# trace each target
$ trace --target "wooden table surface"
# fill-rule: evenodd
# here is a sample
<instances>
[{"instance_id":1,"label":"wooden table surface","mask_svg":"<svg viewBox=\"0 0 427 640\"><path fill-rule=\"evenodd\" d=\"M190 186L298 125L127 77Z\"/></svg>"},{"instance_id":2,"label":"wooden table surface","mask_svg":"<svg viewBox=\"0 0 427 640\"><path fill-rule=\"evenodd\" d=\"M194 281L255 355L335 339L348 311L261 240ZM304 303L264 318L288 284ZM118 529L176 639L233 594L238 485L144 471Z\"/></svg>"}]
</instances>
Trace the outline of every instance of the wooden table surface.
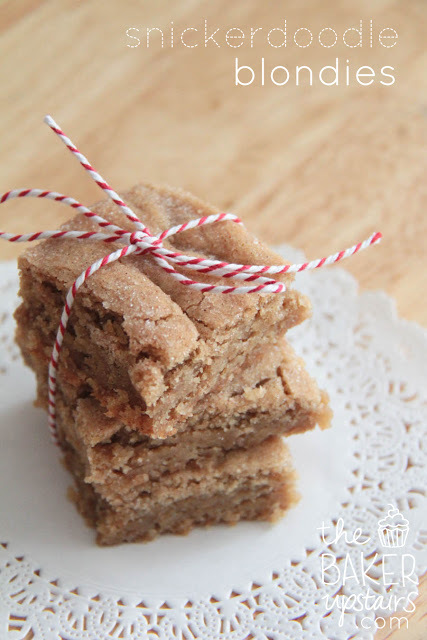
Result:
<instances>
[{"instance_id":1,"label":"wooden table surface","mask_svg":"<svg viewBox=\"0 0 427 640\"><path fill-rule=\"evenodd\" d=\"M395 298L400 316L426 325L427 321L425 252L427 224L426 135L427 97L426 3L422 0L363 0L356 3L319 0L282 4L255 0L230 2L225 0L139 1L3 0L0 4L0 138L1 154L0 191L21 187L37 187L60 191L88 204L100 198L99 191L41 120L45 113L51 113L118 191L142 180L182 186L220 207L242 216L250 229L269 243L286 242L303 249L311 259L350 245L378 229L384 234L384 243L345 264L357 277L362 289L382 289ZM202 27L204 18L212 28L238 27L249 33L251 27L282 27L286 17L289 31L287 49L269 47L263 39L235 50L226 45L188 48L178 45L162 49L154 31L150 46L127 47L126 28L138 27L145 38L145 27L169 28L172 20L176 28ZM0 211L0 229L18 232L55 228L70 215L69 209L53 203L29 200L4 204ZM291 42L297 28L308 27L316 36L323 27L335 28L340 40L345 29L358 26L361 18L366 26L373 19L373 47L368 47L369 33L365 30L361 48L312 46L301 48ZM308 65L315 70L338 59L352 69L350 85L324 86L315 79L312 86L295 86L295 65ZM377 634L378 638L425 640L427 632L427 585L425 580L408 630L385 629ZM394 66L396 81L392 86L381 85L377 79L369 86L361 86L354 80L354 68L369 64L377 73L383 65ZM292 78L286 86L260 85L260 60L264 56L267 68L285 64ZM234 86L234 59L257 70L252 86ZM380 28L393 27L399 36L394 47L384 49L375 38ZM0 260L14 256L24 247L0 242ZM188 42L196 43L195 31L187 32Z\"/></svg>"}]
</instances>

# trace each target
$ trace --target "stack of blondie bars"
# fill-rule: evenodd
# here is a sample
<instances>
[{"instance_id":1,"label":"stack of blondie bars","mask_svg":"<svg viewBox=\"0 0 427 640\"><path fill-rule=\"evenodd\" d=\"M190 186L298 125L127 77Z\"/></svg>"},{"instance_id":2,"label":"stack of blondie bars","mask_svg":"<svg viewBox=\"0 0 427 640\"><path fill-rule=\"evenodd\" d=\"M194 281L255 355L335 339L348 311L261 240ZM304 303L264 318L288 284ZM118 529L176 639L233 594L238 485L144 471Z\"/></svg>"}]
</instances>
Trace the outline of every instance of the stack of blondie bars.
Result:
<instances>
[{"instance_id":1,"label":"stack of blondie bars","mask_svg":"<svg viewBox=\"0 0 427 640\"><path fill-rule=\"evenodd\" d=\"M65 337L58 371L57 430L65 461L75 480L74 498L82 514L96 529L100 545L151 539L162 533L187 533L193 526L250 519L276 520L296 499L293 465L282 437L329 423L327 402L284 337L287 330L305 319L311 310L308 300L292 288L292 275L279 276L288 285L284 294L221 295L196 291L178 284L148 256L129 256L98 271L86 282L77 295ZM98 240L47 240L28 250L19 258L22 303L16 312L17 338L26 363L36 372L38 386L37 404L46 408L48 365L67 289L86 267L120 245L108 245ZM170 238L164 245L192 255L246 264L282 264L282 259L251 236L243 227L230 221L192 229ZM141 185L124 194L123 198L154 234L177 224L217 211L184 191ZM132 229L132 224L111 201L100 202L92 210L124 228ZM99 230L94 222L79 214L61 228ZM220 278L197 274L197 280L216 283Z\"/></svg>"}]
</instances>

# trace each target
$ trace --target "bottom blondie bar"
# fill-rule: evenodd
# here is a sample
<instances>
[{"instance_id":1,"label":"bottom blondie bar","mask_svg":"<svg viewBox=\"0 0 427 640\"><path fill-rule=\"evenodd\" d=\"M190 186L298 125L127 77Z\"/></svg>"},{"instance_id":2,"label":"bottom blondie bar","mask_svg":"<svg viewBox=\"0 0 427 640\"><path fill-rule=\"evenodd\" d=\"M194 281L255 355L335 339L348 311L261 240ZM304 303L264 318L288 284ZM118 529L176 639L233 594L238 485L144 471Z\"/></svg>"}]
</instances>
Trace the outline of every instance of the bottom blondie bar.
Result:
<instances>
[{"instance_id":1,"label":"bottom blondie bar","mask_svg":"<svg viewBox=\"0 0 427 640\"><path fill-rule=\"evenodd\" d=\"M71 490L71 496L80 511L90 525L96 527L98 544L105 545L136 541L148 541L163 533L186 534L194 527L221 523L234 524L241 520L276 520L299 499L295 490L295 475L288 450L282 439L278 437L271 437L249 451L237 450L227 453L220 464L211 459L205 462L203 467L190 468L170 474L166 473L156 482L148 482L137 497L128 502L125 498L115 506L111 505L94 490L93 486L84 482L84 469L78 456L70 447L66 447L65 462L76 481L77 491Z\"/></svg>"}]
</instances>

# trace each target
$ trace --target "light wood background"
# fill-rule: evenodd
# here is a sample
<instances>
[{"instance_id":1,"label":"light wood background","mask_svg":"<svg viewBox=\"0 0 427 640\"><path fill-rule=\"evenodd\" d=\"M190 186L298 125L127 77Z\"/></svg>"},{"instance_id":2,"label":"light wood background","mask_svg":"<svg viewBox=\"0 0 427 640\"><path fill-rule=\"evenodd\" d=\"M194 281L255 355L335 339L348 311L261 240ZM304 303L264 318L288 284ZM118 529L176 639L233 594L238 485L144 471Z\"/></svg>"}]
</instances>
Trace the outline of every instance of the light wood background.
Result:
<instances>
[{"instance_id":1,"label":"light wood background","mask_svg":"<svg viewBox=\"0 0 427 640\"><path fill-rule=\"evenodd\" d=\"M139 1L3 0L0 4L0 191L21 187L38 187L60 191L89 205L101 194L42 121L43 114L50 112L118 191L142 180L182 186L218 206L242 216L251 230L270 243L287 242L303 249L311 259L350 245L379 229L385 234L383 244L346 263L346 267L358 278L362 289L382 289L395 298L401 316L427 324L425 251L427 226L426 134L427 98L426 1L361 0L357 3L341 0L278 3L252 0L225 0ZM287 17L290 45L282 50L259 44L252 50L208 47L163 49L158 46L127 48L126 28L167 27L173 19L176 29L201 25L205 17L213 27L280 27ZM295 66L309 64L315 71L338 58L350 61L351 69L370 64L377 72L384 64L395 67L396 82L391 88L379 84L326 87L315 81L313 87L296 86L293 79L286 86L234 86L234 58L258 68L263 56L269 69L279 63L288 67L293 78ZM380 28L393 27L400 36L394 48L367 47L367 31L361 48L292 47L292 33L300 27L309 27L316 35L322 27L333 27L340 37L346 28L359 26L359 20L374 20L374 35ZM0 229L18 232L55 228L71 214L68 209L52 203L29 201L7 203L0 209ZM377 634L379 640L425 640L427 632L427 585L425 580L408 630L385 629ZM24 247L0 242L0 259L10 258Z\"/></svg>"}]
</instances>

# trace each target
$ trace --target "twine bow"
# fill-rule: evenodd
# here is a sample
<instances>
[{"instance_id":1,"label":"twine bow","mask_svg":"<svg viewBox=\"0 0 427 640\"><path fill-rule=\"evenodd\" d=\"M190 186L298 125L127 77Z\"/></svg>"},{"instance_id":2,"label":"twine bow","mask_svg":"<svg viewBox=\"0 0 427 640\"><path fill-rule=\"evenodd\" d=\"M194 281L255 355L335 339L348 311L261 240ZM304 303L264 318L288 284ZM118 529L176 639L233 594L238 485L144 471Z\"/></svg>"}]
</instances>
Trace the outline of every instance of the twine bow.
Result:
<instances>
[{"instance_id":1,"label":"twine bow","mask_svg":"<svg viewBox=\"0 0 427 640\"><path fill-rule=\"evenodd\" d=\"M77 292L89 277L101 268L130 254L141 255L149 254L161 268L183 285L205 293L210 292L226 294L265 293L283 293L287 285L265 276L299 272L317 268L340 261L370 246L380 242L381 234L376 232L364 241L330 256L301 264L283 265L244 265L190 256L170 250L163 245L164 239L193 228L224 221L243 224L239 218L229 213L220 213L191 220L154 235L150 231L95 169L49 115L44 120L76 158L94 181L123 212L137 229L132 232L113 224L72 198L56 192L37 189L19 189L6 192L0 196L0 204L14 198L29 197L50 199L67 205L97 223L101 231L64 231L58 230L21 234L0 232L0 238L12 242L29 242L42 239L67 238L77 240L99 240L106 243L121 242L124 246L96 261L80 274L68 290L49 365L48 378L48 423L53 442L59 446L56 424L56 396L58 361L71 311ZM250 283L239 286L208 284L194 280L176 270L173 265L204 274L212 274L223 278Z\"/></svg>"}]
</instances>

